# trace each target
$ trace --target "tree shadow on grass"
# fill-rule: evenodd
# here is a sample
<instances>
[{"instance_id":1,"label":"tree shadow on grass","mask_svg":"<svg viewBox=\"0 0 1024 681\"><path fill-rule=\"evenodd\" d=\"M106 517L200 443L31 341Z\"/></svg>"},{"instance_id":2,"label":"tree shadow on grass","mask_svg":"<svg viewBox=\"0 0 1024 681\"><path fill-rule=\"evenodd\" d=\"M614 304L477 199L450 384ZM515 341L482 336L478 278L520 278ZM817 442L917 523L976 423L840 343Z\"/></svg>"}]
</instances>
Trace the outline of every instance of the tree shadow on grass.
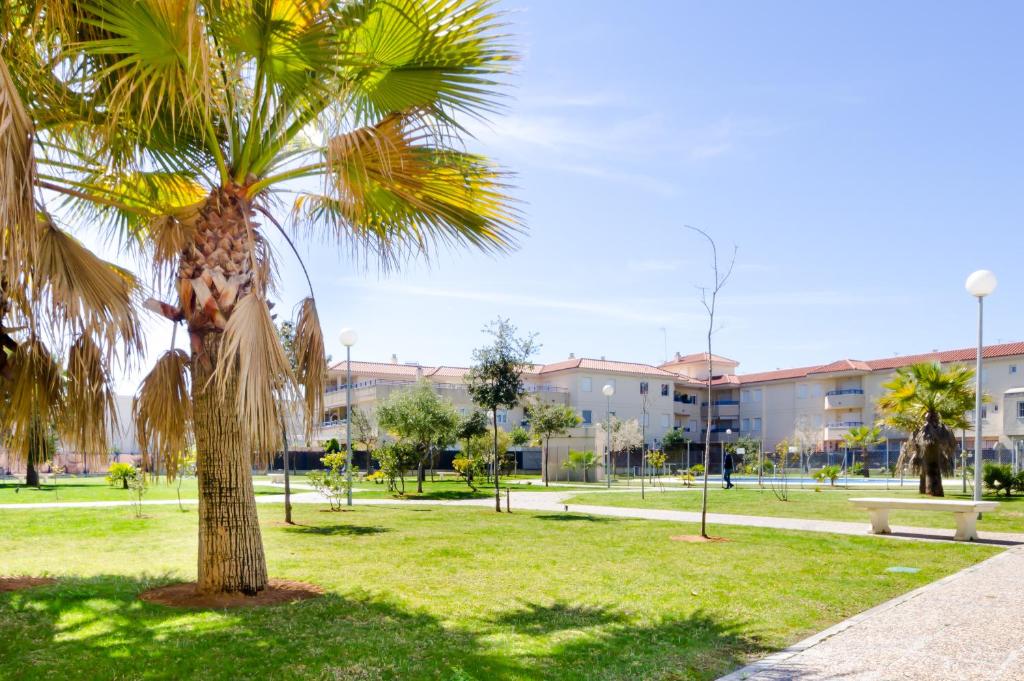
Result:
<instances>
[{"instance_id":1,"label":"tree shadow on grass","mask_svg":"<svg viewBox=\"0 0 1024 681\"><path fill-rule=\"evenodd\" d=\"M492 621L496 624L513 628L518 632L537 634L546 634L567 629L579 629L624 622L626 618L620 613L605 607L556 602L549 605L529 603L522 609L503 613Z\"/></svg>"},{"instance_id":2,"label":"tree shadow on grass","mask_svg":"<svg viewBox=\"0 0 1024 681\"><path fill-rule=\"evenodd\" d=\"M616 519L599 516L594 516L586 514L566 513L560 514L545 514L535 515L533 518L546 521L569 522L577 521L603 523L614 522Z\"/></svg>"},{"instance_id":3,"label":"tree shadow on grass","mask_svg":"<svg viewBox=\"0 0 1024 681\"><path fill-rule=\"evenodd\" d=\"M727 621L706 612L699 610L682 617L666 619L652 625L638 626L625 622L593 630L559 644L547 655L533 656L524 661L539 678L590 679L659 679L673 681L714 679L772 651L756 637L746 632L744 623Z\"/></svg>"},{"instance_id":4,"label":"tree shadow on grass","mask_svg":"<svg viewBox=\"0 0 1024 681\"><path fill-rule=\"evenodd\" d=\"M379 534L391 531L387 528L379 526L367 526L336 524L334 525L296 525L286 526L284 531L289 533L310 534L314 535L331 536L343 535L346 536L358 536Z\"/></svg>"},{"instance_id":5,"label":"tree shadow on grass","mask_svg":"<svg viewBox=\"0 0 1024 681\"><path fill-rule=\"evenodd\" d=\"M403 495L396 495L395 499L412 500L457 500L480 499L488 498L494 495L483 492L474 492L470 490L439 490L418 494L414 492L410 492Z\"/></svg>"},{"instance_id":6,"label":"tree shadow on grass","mask_svg":"<svg viewBox=\"0 0 1024 681\"><path fill-rule=\"evenodd\" d=\"M106 575L88 579L68 579L51 586L0 595L0 659L15 678L120 679L409 679L414 678L506 680L524 678L524 671L515 660L485 651L475 632L453 630L431 615L371 597L351 597L330 593L315 599L287 605L229 610L182 610L139 601L138 593L173 579L139 579Z\"/></svg>"}]
</instances>

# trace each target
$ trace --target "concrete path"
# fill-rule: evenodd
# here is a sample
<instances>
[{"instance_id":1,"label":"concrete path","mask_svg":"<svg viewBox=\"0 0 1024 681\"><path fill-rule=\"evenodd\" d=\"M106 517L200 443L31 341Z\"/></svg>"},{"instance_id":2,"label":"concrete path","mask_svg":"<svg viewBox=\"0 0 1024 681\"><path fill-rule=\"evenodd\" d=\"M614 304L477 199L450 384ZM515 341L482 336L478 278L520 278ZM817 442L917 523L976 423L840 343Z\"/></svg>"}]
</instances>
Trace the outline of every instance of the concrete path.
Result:
<instances>
[{"instance_id":1,"label":"concrete path","mask_svg":"<svg viewBox=\"0 0 1024 681\"><path fill-rule=\"evenodd\" d=\"M560 492L539 492L516 490L511 492L511 509L547 512L571 512L599 516L656 520L699 524L700 516L698 512L643 508L618 507L582 504L565 504L565 500L580 494L579 490ZM870 525L866 517L864 523L778 517L709 513L707 519L709 526L728 525L863 536L868 535ZM354 499L355 505L383 505L392 506L411 505L493 507L493 498L454 500L406 500L361 498L357 495ZM901 540L950 541L955 531L952 517L949 528L931 528L892 526L892 535L870 535L881 538ZM92 508L133 506L133 501L84 501L80 502L54 502L15 504L0 504L0 510L18 510L68 508ZM1006 545L1024 544L1024 533L979 532L980 542ZM304 491L291 494L292 504L326 504L327 500L316 492ZM283 495L258 495L256 503L267 504L283 503ZM143 500L142 505L176 505L178 500ZM186 506L199 503L195 499L181 500ZM598 495L605 490L593 490L585 493ZM503 494L501 507L505 508L506 501Z\"/></svg>"},{"instance_id":2,"label":"concrete path","mask_svg":"<svg viewBox=\"0 0 1024 681\"><path fill-rule=\"evenodd\" d=\"M847 681L1007 681L1024 679L1024 629L1021 625L1021 614L1024 610L1024 591L1019 584L1024 570L1024 547L1011 549L972 567L887 602L836 625L789 648L719 679L719 681L822 681L840 679Z\"/></svg>"}]
</instances>

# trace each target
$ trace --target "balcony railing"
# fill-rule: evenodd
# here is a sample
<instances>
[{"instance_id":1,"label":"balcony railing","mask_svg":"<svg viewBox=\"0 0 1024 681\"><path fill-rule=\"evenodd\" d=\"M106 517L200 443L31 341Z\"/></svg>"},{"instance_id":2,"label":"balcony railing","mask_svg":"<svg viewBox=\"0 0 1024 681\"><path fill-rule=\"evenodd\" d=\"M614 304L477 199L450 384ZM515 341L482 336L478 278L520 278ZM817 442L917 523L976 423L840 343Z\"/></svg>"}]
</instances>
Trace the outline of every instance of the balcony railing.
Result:
<instances>
[{"instance_id":1,"label":"balcony railing","mask_svg":"<svg viewBox=\"0 0 1024 681\"><path fill-rule=\"evenodd\" d=\"M864 395L864 389L840 389L838 390L833 390L826 392L826 396L851 395Z\"/></svg>"},{"instance_id":2,"label":"balcony railing","mask_svg":"<svg viewBox=\"0 0 1024 681\"><path fill-rule=\"evenodd\" d=\"M738 406L740 401L736 400L718 400L713 402L713 406ZM702 402L700 406L704 407L708 406L708 402Z\"/></svg>"},{"instance_id":3,"label":"balcony railing","mask_svg":"<svg viewBox=\"0 0 1024 681\"><path fill-rule=\"evenodd\" d=\"M697 404L697 396L678 395L674 395L673 398L674 402L686 404Z\"/></svg>"},{"instance_id":4,"label":"balcony railing","mask_svg":"<svg viewBox=\"0 0 1024 681\"><path fill-rule=\"evenodd\" d=\"M353 390L370 387L406 387L415 385L417 381L411 381L380 379L370 379L351 384ZM569 389L559 386L526 384L523 389L527 392L535 393L539 392L568 394ZM430 382L435 389L446 390L467 390L466 384L456 383L438 383ZM324 393L329 394L345 390L347 386L343 384L335 386L328 386Z\"/></svg>"},{"instance_id":5,"label":"balcony railing","mask_svg":"<svg viewBox=\"0 0 1024 681\"><path fill-rule=\"evenodd\" d=\"M845 421L841 422L837 422L827 423L826 426L828 428L844 428L859 427L864 425L864 422L860 421Z\"/></svg>"}]
</instances>

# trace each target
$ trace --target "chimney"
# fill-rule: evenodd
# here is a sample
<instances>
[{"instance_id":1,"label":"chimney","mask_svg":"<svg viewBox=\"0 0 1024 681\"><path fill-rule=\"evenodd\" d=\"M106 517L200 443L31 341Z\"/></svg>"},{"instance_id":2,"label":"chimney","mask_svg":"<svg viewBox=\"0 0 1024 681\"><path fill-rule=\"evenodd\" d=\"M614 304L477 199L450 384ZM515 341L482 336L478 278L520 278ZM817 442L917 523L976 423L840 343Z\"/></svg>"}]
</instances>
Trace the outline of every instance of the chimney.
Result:
<instances>
[{"instance_id":1,"label":"chimney","mask_svg":"<svg viewBox=\"0 0 1024 681\"><path fill-rule=\"evenodd\" d=\"M605 361L606 359L606 358L603 354L600 358L601 361Z\"/></svg>"},{"instance_id":2,"label":"chimney","mask_svg":"<svg viewBox=\"0 0 1024 681\"><path fill-rule=\"evenodd\" d=\"M680 361L682 358L681 352L677 351L675 353L675 359L676 361Z\"/></svg>"},{"instance_id":3,"label":"chimney","mask_svg":"<svg viewBox=\"0 0 1024 681\"><path fill-rule=\"evenodd\" d=\"M570 351L568 359L575 359L575 355L572 351L571 353Z\"/></svg>"},{"instance_id":4,"label":"chimney","mask_svg":"<svg viewBox=\"0 0 1024 681\"><path fill-rule=\"evenodd\" d=\"M392 354L391 357L390 362L393 364L398 364L398 361L397 354Z\"/></svg>"}]
</instances>

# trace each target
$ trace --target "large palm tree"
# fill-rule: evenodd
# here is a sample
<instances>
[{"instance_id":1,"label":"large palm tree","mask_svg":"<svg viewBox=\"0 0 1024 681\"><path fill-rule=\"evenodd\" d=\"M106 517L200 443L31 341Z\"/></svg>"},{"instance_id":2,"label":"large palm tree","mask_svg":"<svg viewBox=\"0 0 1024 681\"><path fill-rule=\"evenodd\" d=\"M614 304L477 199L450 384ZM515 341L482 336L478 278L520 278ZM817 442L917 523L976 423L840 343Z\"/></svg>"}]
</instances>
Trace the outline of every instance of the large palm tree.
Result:
<instances>
[{"instance_id":1,"label":"large palm tree","mask_svg":"<svg viewBox=\"0 0 1024 681\"><path fill-rule=\"evenodd\" d=\"M869 448L885 440L881 433L881 427L863 425L851 427L843 437L844 442L848 449L852 449L861 453L863 458L863 473L864 477L869 477Z\"/></svg>"},{"instance_id":2,"label":"large palm tree","mask_svg":"<svg viewBox=\"0 0 1024 681\"><path fill-rule=\"evenodd\" d=\"M144 257L157 293L145 305L187 332L189 352L172 348L160 357L137 394L134 411L145 455L172 474L193 438L199 484L199 589L206 592L259 592L268 582L250 475L252 456L266 456L280 447L278 396L302 393L308 433L320 413L327 363L313 299L302 302L296 326L297 368L293 371L277 340L270 308L275 276L268 230L278 230L289 247L295 234L347 245L357 261L375 257L386 267L440 245L466 243L491 252L511 247L519 226L501 172L485 159L463 150L464 118L496 110L502 78L514 56L501 31L501 19L489 0L12 0L0 9L0 222L6 230L3 287L25 279L39 256L30 245L56 229L55 213L82 224L111 226ZM82 306L96 323L74 332L103 339L102 352L139 339L133 310ZM136 290L136 280L119 271L125 281L110 299L128 300ZM0 341L17 341L0 327Z\"/></svg>"},{"instance_id":3,"label":"large palm tree","mask_svg":"<svg viewBox=\"0 0 1024 681\"><path fill-rule=\"evenodd\" d=\"M907 433L908 438L903 445L897 465L909 464L920 475L919 492L933 496L944 496L942 475L949 472L956 447L955 430L968 427L967 414L974 406L973 370L963 366L956 366L945 369L937 363L920 363L898 369L894 377L882 387L887 391L878 401L885 425Z\"/></svg>"}]
</instances>

